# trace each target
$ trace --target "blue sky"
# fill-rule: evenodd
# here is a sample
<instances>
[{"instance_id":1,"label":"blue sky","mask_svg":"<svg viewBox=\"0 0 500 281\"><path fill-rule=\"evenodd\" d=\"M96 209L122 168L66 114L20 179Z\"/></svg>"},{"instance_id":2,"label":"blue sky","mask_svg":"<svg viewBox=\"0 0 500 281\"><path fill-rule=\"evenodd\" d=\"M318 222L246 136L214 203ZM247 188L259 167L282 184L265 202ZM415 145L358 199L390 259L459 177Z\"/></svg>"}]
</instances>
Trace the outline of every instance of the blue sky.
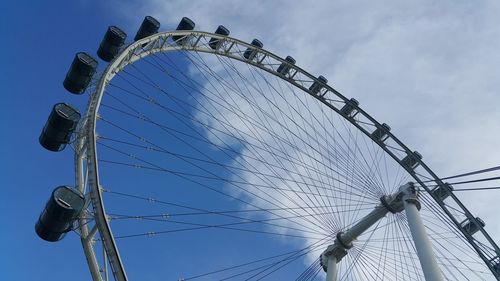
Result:
<instances>
[{"instance_id":1,"label":"blue sky","mask_svg":"<svg viewBox=\"0 0 500 281\"><path fill-rule=\"evenodd\" d=\"M390 124L396 135L423 154L427 163L441 175L448 175L497 165L500 158L498 147L498 112L500 30L498 22L500 7L495 1L443 1L439 3L432 1L386 1L382 4L364 1L319 1L304 6L301 1L265 1L258 3L212 1L189 3L182 1L53 1L48 4L41 1L3 1L0 8L2 42L0 82L3 86L1 120L4 131L1 148L3 162L2 231L1 237L0 274L2 280L69 280L86 280L90 278L78 237L72 233L59 243L47 243L39 239L34 232L34 224L52 189L57 185L73 183L73 155L70 150L58 153L50 153L39 146L38 137L53 104L62 101L74 104L83 110L87 100L85 96L74 96L63 90L62 80L76 51L84 51L94 54L108 25L119 25L132 38L144 15L153 15L161 21L163 30L173 29L182 16L188 16L197 22L197 29L211 31L220 23L229 27L234 37L250 42L253 37L261 38L266 48L284 56L292 53L298 64L312 73L325 75L338 90L361 101L365 109L378 119ZM498 193L484 192L461 197L473 212L484 218L493 237L498 241L500 237L500 226L495 214L483 206L497 202ZM174 251L195 250L197 245L178 244ZM227 242L227 234L219 236L212 233L214 241ZM158 241L144 244L153 250ZM277 248L285 247L262 240Z\"/></svg>"},{"instance_id":2,"label":"blue sky","mask_svg":"<svg viewBox=\"0 0 500 281\"><path fill-rule=\"evenodd\" d=\"M50 4L40 1L4 1L1 5L2 36L12 43L2 46L2 69L1 82L4 86L4 93L10 93L2 96L2 128L11 131L3 135L11 135L12 139L5 138L2 142L1 155L4 160L2 176L6 183L8 195L2 197L2 236L1 275L3 280L69 280L68 276L76 276L75 280L89 280L88 270L84 266L84 258L77 237L70 234L64 244L48 244L37 238L33 226L53 187L73 182L72 152L68 151L60 153L50 153L38 146L38 136L54 103L64 101L82 106L85 101L64 91L62 81L75 52L79 50L93 53L106 26L113 22L119 22L119 16L104 5L82 1L55 1ZM62 267L57 265L69 261L70 267ZM12 122L15 114L17 121Z\"/></svg>"}]
</instances>

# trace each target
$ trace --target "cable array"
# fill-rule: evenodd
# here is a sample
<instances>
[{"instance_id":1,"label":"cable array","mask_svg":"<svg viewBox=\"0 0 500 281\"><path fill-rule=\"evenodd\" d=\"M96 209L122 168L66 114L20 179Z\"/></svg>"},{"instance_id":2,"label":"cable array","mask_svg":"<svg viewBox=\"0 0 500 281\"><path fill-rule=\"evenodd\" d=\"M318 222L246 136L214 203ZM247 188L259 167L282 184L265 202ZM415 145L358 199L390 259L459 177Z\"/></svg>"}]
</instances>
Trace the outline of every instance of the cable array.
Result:
<instances>
[{"instance_id":1,"label":"cable array","mask_svg":"<svg viewBox=\"0 0 500 281\"><path fill-rule=\"evenodd\" d=\"M137 248L138 238L155 238L189 262L198 254L185 250L170 238L176 236L186 248L207 247L201 251L213 255L213 260L194 266L176 263L177 276L166 269L165 274L183 280L291 280L321 280L323 273L318 258L327 245L332 243L337 233L347 229L379 204L381 196L391 194L410 179L410 175L369 138L336 113L281 79L251 66L217 55L210 56L196 52L155 53L126 67L109 83L102 102L99 116L97 145L102 183L110 221L122 251L146 259L148 255L157 256ZM339 280L424 280L404 214L391 214L362 235L339 265ZM422 214L443 272L448 280L489 280L488 270L430 195L422 193ZM496 170L492 168L445 178L451 179L479 174ZM132 268L131 277L141 275ZM169 260L177 260L177 256L171 256Z\"/></svg>"}]
</instances>

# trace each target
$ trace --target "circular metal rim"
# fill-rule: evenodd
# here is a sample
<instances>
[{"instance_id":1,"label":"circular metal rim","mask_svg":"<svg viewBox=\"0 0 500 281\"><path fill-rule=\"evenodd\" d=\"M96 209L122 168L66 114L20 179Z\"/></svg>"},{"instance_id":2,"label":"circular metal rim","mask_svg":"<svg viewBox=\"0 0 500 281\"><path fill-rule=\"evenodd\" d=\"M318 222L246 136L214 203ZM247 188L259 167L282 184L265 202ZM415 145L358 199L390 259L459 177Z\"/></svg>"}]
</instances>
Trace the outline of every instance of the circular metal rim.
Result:
<instances>
[{"instance_id":1,"label":"circular metal rim","mask_svg":"<svg viewBox=\"0 0 500 281\"><path fill-rule=\"evenodd\" d=\"M266 50L234 38L213 33L196 31L172 31L158 33L134 42L124 48L106 68L99 79L98 83L91 95L85 117L82 121L80 128L83 132L78 135L77 144L75 151L75 164L77 184L83 193L87 184L82 184L84 163L86 160L88 177L90 199L94 207L96 228L94 234L97 229L102 237L105 252L116 280L128 280L106 216L99 180L96 145L96 134L95 130L98 117L98 110L106 86L118 72L126 66L151 54L159 52L184 51L196 51L221 55L250 64L282 79L304 91L343 117L372 140L406 170L431 196L479 255L496 278L500 281L500 274L495 271L490 260L476 243L471 234L464 230L442 201L432 193L430 188L425 184L429 180L420 178L418 174L410 167L405 166L400 158L382 141L378 141L371 136L370 132L354 119L341 113L340 108L334 105L327 96L331 95L347 104L351 101L327 84L323 84L319 79L301 68ZM234 53L230 51L235 45L252 49L260 56L261 60L247 59L241 53ZM97 266L96 257L90 241L84 241L82 235L82 243L86 257L92 270L92 265ZM421 159L416 159L417 163L425 170L436 185L441 186L445 184ZM200 40L213 38L218 39L227 47L213 49L207 46L199 45ZM412 151L390 132L386 132L389 139L399 146L399 151L403 151L408 155L413 155ZM356 105L354 109L372 124L376 129L383 125ZM276 65L286 63L295 74L285 77L276 71ZM467 219L477 220L451 191L450 196L464 212ZM482 226L480 232L492 246L494 252L500 255L500 250ZM318 82L324 91L320 94L312 92L306 85ZM82 227L82 233L87 239L90 234L85 220L78 221ZM184 36L179 45L171 41L172 36ZM293 79L296 73L309 80L304 83ZM101 280L100 273L92 272L93 280ZM275 64L262 64L265 58L275 61Z\"/></svg>"}]
</instances>

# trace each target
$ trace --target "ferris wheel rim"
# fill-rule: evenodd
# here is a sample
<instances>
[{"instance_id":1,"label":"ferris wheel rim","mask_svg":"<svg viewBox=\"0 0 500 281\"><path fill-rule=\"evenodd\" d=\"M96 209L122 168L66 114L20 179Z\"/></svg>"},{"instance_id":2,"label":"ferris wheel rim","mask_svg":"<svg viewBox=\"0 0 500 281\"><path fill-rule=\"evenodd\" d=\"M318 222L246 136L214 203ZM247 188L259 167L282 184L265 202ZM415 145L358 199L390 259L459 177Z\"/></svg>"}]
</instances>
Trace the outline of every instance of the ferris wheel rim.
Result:
<instances>
[{"instance_id":1,"label":"ferris wheel rim","mask_svg":"<svg viewBox=\"0 0 500 281\"><path fill-rule=\"evenodd\" d=\"M443 203L434 196L424 180L420 178L410 167L403 165L402 160L395 155L383 142L374 140L369 131L365 129L352 118L341 113L339 108L328 101L325 94L333 94L346 104L351 101L330 86L296 65L289 65L293 70L309 79L309 83L320 83L326 90L322 97L314 93L302 84L296 83L293 79L282 76L274 69L261 63L266 58L270 58L280 63L288 63L287 61L271 52L234 38L213 33L197 31L172 31L158 33L134 42L122 50L117 56L106 68L102 74L94 91L92 92L81 129L87 132L78 136L77 143L81 145L86 149L77 149L75 153L75 162L81 161L85 155L89 175L90 199L95 209L95 220L97 228L103 237L104 246L114 275L117 280L128 280L106 215L99 179L99 174L96 145L97 135L95 131L101 101L108 83L126 66L155 53L163 53L180 51L209 53L234 59L261 69L297 87L319 101L342 117L371 139L415 179L435 201L452 221L457 229L461 231L466 241L477 251L479 255L494 274L491 265L487 263L480 250L473 240L472 236L459 227L459 223L446 208ZM234 45L253 49L263 57L260 62L244 58L241 54L237 55L229 52ZM228 49L214 49L197 44L203 38L215 38L229 45ZM444 184L440 179L422 160L418 159L418 164L428 172L433 179L429 181L435 182L438 186ZM355 108L358 114L362 115L376 127L383 125L356 104ZM388 138L394 141L408 155L414 153L391 132L387 131ZM170 41L174 35L190 39L189 43L176 45ZM455 195L451 191L450 196L463 207L466 215L475 219ZM481 227L480 231L494 246L498 252L498 248L485 230ZM77 176L81 182L81 174ZM93 250L87 248L86 253ZM500 279L500 274L495 276Z\"/></svg>"}]
</instances>

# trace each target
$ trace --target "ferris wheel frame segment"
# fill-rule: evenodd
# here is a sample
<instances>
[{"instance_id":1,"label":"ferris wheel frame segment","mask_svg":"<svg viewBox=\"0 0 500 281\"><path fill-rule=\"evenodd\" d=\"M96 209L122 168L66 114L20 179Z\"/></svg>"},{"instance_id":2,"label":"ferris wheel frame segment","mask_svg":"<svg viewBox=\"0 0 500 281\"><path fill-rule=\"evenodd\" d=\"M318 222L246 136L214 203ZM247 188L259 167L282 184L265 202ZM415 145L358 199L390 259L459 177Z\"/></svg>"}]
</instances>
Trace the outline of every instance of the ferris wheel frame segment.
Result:
<instances>
[{"instance_id":1,"label":"ferris wheel frame segment","mask_svg":"<svg viewBox=\"0 0 500 281\"><path fill-rule=\"evenodd\" d=\"M102 73L89 101L85 117L81 122L75 151L76 185L84 193L88 184L90 197L94 211L95 226L90 232L86 219L79 220L84 251L94 281L102 280L101 271L106 271L99 268L93 246L94 236L98 230L102 242L105 255L109 261L110 267L115 280L124 281L128 279L106 216L99 179L96 145L96 125L98 118L98 111L105 88L115 75L128 65L155 53L177 51L195 51L228 57L251 65L278 77L284 80L307 93L343 117L363 133L369 137L381 148L405 169L431 196L458 229L488 267L495 277L500 281L500 273L495 270L495 262L500 256L500 249L472 214L460 201L453 192L449 192L449 199L453 200L467 218L479 227L479 232L486 241L490 244L491 248L487 249L461 226L461 222L456 219L443 201L431 191L425 183L432 179L436 186L442 186L446 184L420 159L415 159L416 163L421 166L427 175L418 174L414 171L414 167L407 166L403 161L404 157L412 156L413 152L390 132L385 132L387 136L384 140L377 139L372 135L374 127L379 129L382 125L362 109L332 87L301 68L266 50L227 36L207 32L195 31L173 31L158 33L132 43L124 48ZM280 73L276 70L282 63L289 67L285 74ZM210 48L209 41L212 37L219 40L215 49ZM342 110L342 106L350 105L352 114L345 114ZM249 58L244 57L244 52L248 49L252 50L253 55ZM314 91L310 90L311 86L316 83L320 90ZM176 42L171 38L175 36L182 36L182 40Z\"/></svg>"}]
</instances>

